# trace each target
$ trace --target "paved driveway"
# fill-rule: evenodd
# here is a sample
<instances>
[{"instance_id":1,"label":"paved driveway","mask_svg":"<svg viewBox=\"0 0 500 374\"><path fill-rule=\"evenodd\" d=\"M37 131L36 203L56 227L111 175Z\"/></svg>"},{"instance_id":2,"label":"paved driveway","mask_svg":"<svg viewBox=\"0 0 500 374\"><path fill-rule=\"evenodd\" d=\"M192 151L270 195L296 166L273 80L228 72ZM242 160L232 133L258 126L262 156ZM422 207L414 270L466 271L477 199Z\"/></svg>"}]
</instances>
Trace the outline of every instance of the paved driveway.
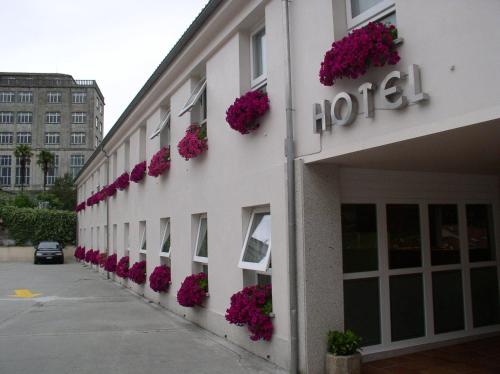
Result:
<instances>
[{"instance_id":1,"label":"paved driveway","mask_svg":"<svg viewBox=\"0 0 500 374\"><path fill-rule=\"evenodd\" d=\"M0 263L0 374L35 374L126 373L137 374L156 373L284 373L279 368L201 329L157 306L148 303L113 283L104 279L97 273L83 268L78 264L52 265L34 265L26 263ZM30 296L30 292L42 294L30 298L14 297L17 289L17 296Z\"/></svg>"}]
</instances>

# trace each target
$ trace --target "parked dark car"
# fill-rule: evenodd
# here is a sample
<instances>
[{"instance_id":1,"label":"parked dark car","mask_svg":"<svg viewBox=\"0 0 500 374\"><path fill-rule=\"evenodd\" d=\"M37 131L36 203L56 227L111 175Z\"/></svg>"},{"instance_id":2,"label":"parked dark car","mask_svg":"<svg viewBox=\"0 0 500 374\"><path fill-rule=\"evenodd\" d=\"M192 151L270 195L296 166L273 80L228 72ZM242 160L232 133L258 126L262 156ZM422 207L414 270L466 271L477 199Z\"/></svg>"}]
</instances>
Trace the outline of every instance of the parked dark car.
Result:
<instances>
[{"instance_id":1,"label":"parked dark car","mask_svg":"<svg viewBox=\"0 0 500 374\"><path fill-rule=\"evenodd\" d=\"M58 242L48 241L43 241L38 244L35 248L34 259L34 264L38 264L44 262L50 262L62 264L64 263L64 257L63 248Z\"/></svg>"}]
</instances>

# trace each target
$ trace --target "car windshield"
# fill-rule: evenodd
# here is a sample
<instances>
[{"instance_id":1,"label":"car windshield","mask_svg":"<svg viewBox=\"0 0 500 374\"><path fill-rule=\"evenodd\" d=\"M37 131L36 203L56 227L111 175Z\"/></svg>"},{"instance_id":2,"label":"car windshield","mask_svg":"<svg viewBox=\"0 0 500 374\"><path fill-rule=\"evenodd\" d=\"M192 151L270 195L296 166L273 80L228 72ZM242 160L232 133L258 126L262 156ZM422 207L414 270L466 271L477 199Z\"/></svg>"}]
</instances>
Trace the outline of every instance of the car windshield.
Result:
<instances>
[{"instance_id":1,"label":"car windshield","mask_svg":"<svg viewBox=\"0 0 500 374\"><path fill-rule=\"evenodd\" d=\"M58 249L58 243L56 242L42 242L38 245L38 249Z\"/></svg>"}]
</instances>

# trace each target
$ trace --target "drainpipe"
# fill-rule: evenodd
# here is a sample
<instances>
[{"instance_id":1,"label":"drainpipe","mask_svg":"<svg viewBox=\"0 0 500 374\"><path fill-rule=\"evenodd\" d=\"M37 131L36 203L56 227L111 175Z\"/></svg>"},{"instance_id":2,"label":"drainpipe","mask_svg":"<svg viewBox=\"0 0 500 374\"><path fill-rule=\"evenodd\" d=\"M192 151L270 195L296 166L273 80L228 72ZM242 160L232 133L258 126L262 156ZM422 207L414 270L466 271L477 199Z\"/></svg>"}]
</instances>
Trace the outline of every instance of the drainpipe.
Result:
<instances>
[{"instance_id":1,"label":"drainpipe","mask_svg":"<svg viewBox=\"0 0 500 374\"><path fill-rule=\"evenodd\" d=\"M296 217L295 194L295 174L294 161L295 157L294 150L293 119L292 84L290 41L289 0L282 0L284 19L285 45L285 63L286 81L285 85L286 105L286 138L285 142L286 158L286 167L287 189L288 203L287 201L288 241L289 296L290 308L290 373L294 374L298 373L298 313L297 280L297 259L296 236Z\"/></svg>"},{"instance_id":2,"label":"drainpipe","mask_svg":"<svg viewBox=\"0 0 500 374\"><path fill-rule=\"evenodd\" d=\"M109 256L110 241L109 238L110 229L109 224L109 205L110 203L108 198L106 201L106 244L107 242L106 249L106 256ZM107 168L106 174L107 178L106 185L109 185L110 181L110 179L109 156L105 150L104 151L104 147L101 147L101 150L104 154L106 158L106 170ZM110 277L109 271L106 271L106 277L109 281Z\"/></svg>"}]
</instances>

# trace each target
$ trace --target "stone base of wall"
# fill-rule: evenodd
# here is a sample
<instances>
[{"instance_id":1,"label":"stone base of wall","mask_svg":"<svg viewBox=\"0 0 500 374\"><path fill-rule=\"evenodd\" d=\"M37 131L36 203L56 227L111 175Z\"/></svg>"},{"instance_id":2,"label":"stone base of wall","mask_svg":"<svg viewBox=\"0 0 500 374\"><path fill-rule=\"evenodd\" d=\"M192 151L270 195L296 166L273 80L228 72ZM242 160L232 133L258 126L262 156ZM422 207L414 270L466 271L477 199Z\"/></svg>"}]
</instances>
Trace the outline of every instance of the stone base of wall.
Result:
<instances>
[{"instance_id":1,"label":"stone base of wall","mask_svg":"<svg viewBox=\"0 0 500 374\"><path fill-rule=\"evenodd\" d=\"M34 247L30 246L29 247L23 246L10 246L8 247L0 247L0 262L33 262L34 254ZM69 246L64 248L64 253L65 263L74 262L74 246Z\"/></svg>"}]
</instances>

